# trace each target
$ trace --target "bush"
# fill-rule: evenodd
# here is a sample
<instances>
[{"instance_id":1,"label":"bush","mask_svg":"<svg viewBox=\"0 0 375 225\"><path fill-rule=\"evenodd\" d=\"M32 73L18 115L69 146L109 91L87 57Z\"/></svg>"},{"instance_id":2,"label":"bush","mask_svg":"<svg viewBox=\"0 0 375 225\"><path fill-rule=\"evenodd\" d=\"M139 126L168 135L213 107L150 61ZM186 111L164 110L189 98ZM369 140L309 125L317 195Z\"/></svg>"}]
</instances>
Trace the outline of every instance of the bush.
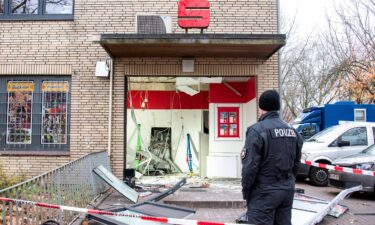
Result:
<instances>
[{"instance_id":1,"label":"bush","mask_svg":"<svg viewBox=\"0 0 375 225\"><path fill-rule=\"evenodd\" d=\"M24 175L18 176L8 176L6 175L2 165L0 163L0 190L4 189L8 187L23 181L24 179L25 181L25 177Z\"/></svg>"}]
</instances>

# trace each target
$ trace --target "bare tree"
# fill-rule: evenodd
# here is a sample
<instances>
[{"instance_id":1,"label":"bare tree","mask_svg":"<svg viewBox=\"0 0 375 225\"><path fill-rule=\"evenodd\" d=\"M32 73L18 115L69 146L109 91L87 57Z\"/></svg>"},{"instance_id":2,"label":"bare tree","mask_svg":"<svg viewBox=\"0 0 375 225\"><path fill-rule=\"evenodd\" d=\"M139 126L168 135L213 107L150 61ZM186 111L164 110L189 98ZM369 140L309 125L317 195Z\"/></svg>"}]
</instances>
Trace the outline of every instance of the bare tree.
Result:
<instances>
[{"instance_id":1,"label":"bare tree","mask_svg":"<svg viewBox=\"0 0 375 225\"><path fill-rule=\"evenodd\" d=\"M331 58L328 53L328 49L324 46L324 42L319 38L316 40L309 40L303 48L296 52L299 54L293 54L288 56L288 61L286 65L289 68L285 70L285 76L283 80L283 93L285 105L295 117L305 108L317 105L328 103L335 99L336 95L339 91L338 81L341 74L336 72L331 69L333 64Z\"/></svg>"},{"instance_id":2,"label":"bare tree","mask_svg":"<svg viewBox=\"0 0 375 225\"><path fill-rule=\"evenodd\" d=\"M342 80L340 81L341 89L340 91L343 97L354 100L358 103L375 103L375 40L375 0L351 0L349 1L340 1L335 3L335 11L337 19L328 18L329 29L325 36L327 42L332 50L331 55L335 65L334 69L336 73L341 73Z\"/></svg>"},{"instance_id":3,"label":"bare tree","mask_svg":"<svg viewBox=\"0 0 375 225\"><path fill-rule=\"evenodd\" d=\"M290 120L290 116L294 118L305 108L331 102L339 90L338 79L339 74L332 70L333 61L329 56L327 47L321 36L313 30L308 37L302 40L296 34L297 25L295 13L293 18L288 20L285 16L281 18L281 32L286 33L287 39L287 45L281 51L281 89L284 106L283 110L284 118Z\"/></svg>"}]
</instances>

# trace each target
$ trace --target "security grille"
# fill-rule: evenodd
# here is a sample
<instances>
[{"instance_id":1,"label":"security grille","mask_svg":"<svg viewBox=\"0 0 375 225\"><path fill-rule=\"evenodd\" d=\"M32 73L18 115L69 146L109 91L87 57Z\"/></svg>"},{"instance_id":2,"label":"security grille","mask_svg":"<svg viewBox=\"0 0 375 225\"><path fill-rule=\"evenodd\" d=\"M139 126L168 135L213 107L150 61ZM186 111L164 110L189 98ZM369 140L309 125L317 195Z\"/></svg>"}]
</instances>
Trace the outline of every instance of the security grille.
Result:
<instances>
[{"instance_id":1,"label":"security grille","mask_svg":"<svg viewBox=\"0 0 375 225\"><path fill-rule=\"evenodd\" d=\"M70 125L70 77L56 76L4 76L0 78L0 150L38 151L49 150L69 150L69 145L70 139L69 135Z\"/></svg>"}]
</instances>

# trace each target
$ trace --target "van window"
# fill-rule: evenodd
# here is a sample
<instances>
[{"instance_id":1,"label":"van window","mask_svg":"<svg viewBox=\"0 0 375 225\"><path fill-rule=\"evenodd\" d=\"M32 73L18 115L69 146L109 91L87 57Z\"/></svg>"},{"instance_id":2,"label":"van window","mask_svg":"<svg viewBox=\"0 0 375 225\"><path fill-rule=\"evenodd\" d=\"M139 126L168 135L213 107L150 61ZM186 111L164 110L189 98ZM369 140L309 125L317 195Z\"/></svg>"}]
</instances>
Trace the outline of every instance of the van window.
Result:
<instances>
[{"instance_id":1,"label":"van window","mask_svg":"<svg viewBox=\"0 0 375 225\"><path fill-rule=\"evenodd\" d=\"M335 141L331 143L330 147L337 147L339 142L342 141L347 141L351 144L348 146L353 146L366 145L368 144L367 137L367 132L366 127L357 127L359 128L354 128L350 129L337 138Z\"/></svg>"},{"instance_id":2,"label":"van window","mask_svg":"<svg viewBox=\"0 0 375 225\"><path fill-rule=\"evenodd\" d=\"M366 120L366 109L355 109L355 113L354 114L355 116L354 121L359 122L365 122Z\"/></svg>"},{"instance_id":3,"label":"van window","mask_svg":"<svg viewBox=\"0 0 375 225\"><path fill-rule=\"evenodd\" d=\"M311 137L315 134L316 134L316 126L310 125L312 126L307 126L303 127L301 131L301 136L302 134L303 139L307 139Z\"/></svg>"}]
</instances>

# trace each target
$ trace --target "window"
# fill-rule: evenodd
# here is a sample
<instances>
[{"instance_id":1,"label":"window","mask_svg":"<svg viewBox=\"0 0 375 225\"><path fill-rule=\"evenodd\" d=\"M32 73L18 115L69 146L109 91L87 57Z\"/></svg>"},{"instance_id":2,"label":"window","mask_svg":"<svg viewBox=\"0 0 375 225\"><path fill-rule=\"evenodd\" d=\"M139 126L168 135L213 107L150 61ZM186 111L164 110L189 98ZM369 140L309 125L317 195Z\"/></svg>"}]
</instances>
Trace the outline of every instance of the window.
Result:
<instances>
[{"instance_id":1,"label":"window","mask_svg":"<svg viewBox=\"0 0 375 225\"><path fill-rule=\"evenodd\" d=\"M366 109L355 109L355 116L354 120L357 122L365 122L366 120Z\"/></svg>"},{"instance_id":2,"label":"window","mask_svg":"<svg viewBox=\"0 0 375 225\"><path fill-rule=\"evenodd\" d=\"M372 127L373 134L374 142L375 144L375 127Z\"/></svg>"},{"instance_id":3,"label":"window","mask_svg":"<svg viewBox=\"0 0 375 225\"><path fill-rule=\"evenodd\" d=\"M69 135L70 119L70 77L64 77L60 76L52 77L41 77L37 76L29 77L14 76L10 77L0 77L0 148L4 150L13 151L68 151L70 139Z\"/></svg>"},{"instance_id":4,"label":"window","mask_svg":"<svg viewBox=\"0 0 375 225\"><path fill-rule=\"evenodd\" d=\"M303 127L301 131L301 134L304 140L309 138L316 134L316 126L314 125L309 125L304 127Z\"/></svg>"},{"instance_id":5,"label":"window","mask_svg":"<svg viewBox=\"0 0 375 225\"><path fill-rule=\"evenodd\" d=\"M54 20L58 20L73 19L73 12L74 0L0 0L0 20L47 20L51 19Z\"/></svg>"},{"instance_id":6,"label":"window","mask_svg":"<svg viewBox=\"0 0 375 225\"><path fill-rule=\"evenodd\" d=\"M4 13L4 0L0 0L0 15Z\"/></svg>"},{"instance_id":7,"label":"window","mask_svg":"<svg viewBox=\"0 0 375 225\"><path fill-rule=\"evenodd\" d=\"M239 137L240 132L239 131L239 107L218 107L218 137L225 137L223 138L232 137Z\"/></svg>"},{"instance_id":8,"label":"window","mask_svg":"<svg viewBox=\"0 0 375 225\"><path fill-rule=\"evenodd\" d=\"M356 127L358 128L354 128L350 129L344 133L333 142L330 146L331 147L338 147L340 142L347 141L345 142L349 142L349 146L355 146L366 145L368 144L367 137L367 131L366 127Z\"/></svg>"}]
</instances>

